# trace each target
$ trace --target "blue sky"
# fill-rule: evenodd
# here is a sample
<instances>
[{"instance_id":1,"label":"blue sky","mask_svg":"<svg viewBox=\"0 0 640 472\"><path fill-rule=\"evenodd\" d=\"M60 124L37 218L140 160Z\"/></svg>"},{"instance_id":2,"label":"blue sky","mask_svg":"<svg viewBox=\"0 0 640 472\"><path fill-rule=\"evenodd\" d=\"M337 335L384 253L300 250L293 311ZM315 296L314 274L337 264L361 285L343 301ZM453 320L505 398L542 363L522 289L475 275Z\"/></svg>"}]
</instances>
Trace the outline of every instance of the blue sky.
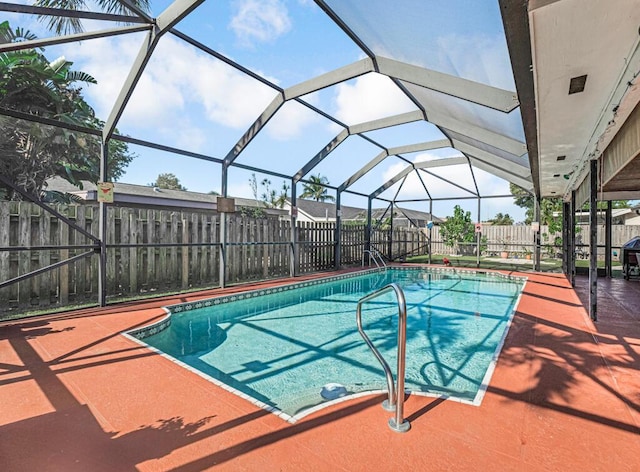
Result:
<instances>
[{"instance_id":1,"label":"blue sky","mask_svg":"<svg viewBox=\"0 0 640 472\"><path fill-rule=\"evenodd\" d=\"M276 94L274 90L190 46L169 33L162 38L118 124L120 133L222 159ZM364 58L364 53L310 0L236 0L225 2L208 0L175 28L284 88ZM446 2L416 2L415 25L400 25L392 2L373 0L366 2L327 2L341 14L350 15L366 24L377 13L381 34L373 33L364 40L377 53L499 87L514 90L496 0L472 2L457 0ZM238 162L292 175L341 131L340 127L296 102L288 102L241 155ZM82 90L99 117L106 119L144 37L138 33L45 48L49 60L63 54L76 68L94 76L99 82ZM417 109L384 75L368 74L301 98L350 125ZM175 174L190 191L220 191L220 165L139 147L129 146L139 157L131 163L121 181L146 185L166 171ZM359 137L350 137L311 173L324 175L336 186L380 152L377 147ZM366 134L386 147L440 139L443 135L430 123L418 122ZM395 157L390 157L354 185L353 190L368 194L407 165ZM510 213L518 222L525 214L508 199L483 199L482 219L492 218L497 212ZM475 181L483 195L509 194L508 183L477 169ZM250 172L231 168L229 175L229 195L250 198ZM433 198L470 195L436 177L421 174ZM435 172L443 178L469 188L475 188L471 175L465 166L449 166ZM476 217L477 199L433 203L436 216L450 215L453 205L459 204ZM13 26L24 26L43 38L52 35L32 17L8 15ZM421 182L412 175L405 183L398 198L425 198ZM452 149L402 155L415 162L459 155ZM491 125L494 112L455 102L452 113L471 112ZM517 111L495 129L522 140ZM343 205L366 207L366 198L343 194ZM156 17L170 2L152 1L152 13ZM87 31L114 26L93 22L84 24ZM402 205L428 211L428 202ZM399 183L382 194L388 198L395 196ZM274 188L279 188L283 179L270 176ZM405 28L417 32L412 38L403 33ZM446 11L433 11L446 3ZM395 57L402 50L407 57Z\"/></svg>"}]
</instances>

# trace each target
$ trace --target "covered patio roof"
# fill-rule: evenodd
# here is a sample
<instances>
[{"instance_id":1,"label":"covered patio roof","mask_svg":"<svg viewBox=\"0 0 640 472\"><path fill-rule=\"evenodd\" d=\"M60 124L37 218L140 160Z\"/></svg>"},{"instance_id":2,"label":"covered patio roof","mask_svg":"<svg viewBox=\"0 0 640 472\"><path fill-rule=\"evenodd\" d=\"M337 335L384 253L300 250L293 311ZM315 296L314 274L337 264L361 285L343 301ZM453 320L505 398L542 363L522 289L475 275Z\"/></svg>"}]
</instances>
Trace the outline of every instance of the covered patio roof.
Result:
<instances>
[{"instance_id":1,"label":"covered patio roof","mask_svg":"<svg viewBox=\"0 0 640 472\"><path fill-rule=\"evenodd\" d=\"M234 167L303 182L326 161L338 162L343 157L337 150L339 146L347 147L352 164L344 167L342 175L333 178L335 190L389 201L403 198L401 190L409 175L416 175L423 188L425 201L450 196L478 198L491 192L480 187L476 175L479 171L488 172L536 194L537 176L532 175L530 165L538 156L528 154L524 128L500 12L511 2L472 3L454 2L427 8L420 2L402 2L401 8L387 2L316 1L317 6L363 58L327 71L324 65L317 66L323 72L287 86L284 81L238 63L213 46L215 37L207 43L199 32L189 28L189 17L213 13L211 4L202 0L178 0L155 13L129 8L126 16L87 11L66 10L8 3L0 5L1 10L25 15L66 16L84 21L90 31L0 45L0 52L45 46L49 48L106 38L132 36L140 39L138 53L112 102L101 136L103 140L120 139L130 143L214 162L222 166L221 189L227 195L227 169ZM121 121L147 72L165 51L161 46L163 37L169 37L192 47L197 53L219 61L247 80L261 84L266 91L264 95L255 99L258 105L254 121L223 154L196 153L178 146L155 143L131 134L116 135L116 126L127 128ZM276 156L265 156L257 163L251 148L272 122L276 122L294 108L314 115L336 131L320 150L309 148L307 154L279 165ZM373 114L350 120L339 114L323 96L325 90L350 83L365 76L370 80L383 81L386 92L402 102L401 113ZM356 184L383 162L390 159L403 165L395 175L360 186ZM453 166L469 176L463 184L444 177L438 171ZM433 195L430 182L434 179L449 186L449 195ZM39 119L3 108L0 113L16 118ZM383 137L380 130L392 130L399 142ZM487 37L486 44L473 45L474 38ZM386 100L386 96L367 96L366 101ZM51 120L39 120L45 124L52 124Z\"/></svg>"},{"instance_id":2,"label":"covered patio roof","mask_svg":"<svg viewBox=\"0 0 640 472\"><path fill-rule=\"evenodd\" d=\"M578 189L588 173L590 160L600 159L602 172L599 193L599 200L636 199L640 197L638 152L640 147L636 136L634 144L622 131L626 122L637 134L638 120L634 113L640 99L637 77L640 70L640 3L633 0L615 2L559 0L537 0L528 2L529 35L527 39L531 50L531 78L525 70L519 72L534 84L535 110L530 110L530 114L535 114L535 135L538 151L531 163L537 170L540 196L569 198L570 191ZM612 149L623 143L624 150L619 151L614 163L611 156Z\"/></svg>"},{"instance_id":3,"label":"covered patio roof","mask_svg":"<svg viewBox=\"0 0 640 472\"><path fill-rule=\"evenodd\" d=\"M218 49L190 27L189 16L215 13L205 0L180 0L167 5L163 1L146 12L122 2L126 15L104 14L85 6L82 11L39 7L17 3L2 3L0 10L26 16L65 16L83 21L89 31L0 45L0 52L131 35L139 39L139 52L113 101L101 135L105 141L112 138L218 163L224 168L235 167L259 171L302 182L325 160L338 159L336 149L345 141L358 141L359 165L345 170L334 190L390 200L402 197L400 189L410 174L417 175L424 188L424 200L433 199L426 177L444 180L438 170L453 165L472 176L464 185L450 185L451 192L473 198L488 193L478 186L475 174L479 169L509 181L541 197L569 197L570 191L578 189L588 171L588 161L604 155L640 100L636 79L640 66L639 39L640 1L603 2L596 0L552 0L430 3L404 1L399 5L381 1L368 2L317 0L316 5L361 53L362 59L338 67L309 77L306 71L297 75L306 79L283 87L284 81L236 62ZM253 122L224 154L210 155L114 134L145 72L165 50L157 47L164 36L170 36L267 88L271 97L258 108ZM335 134L320 151L314 150L283 167L271 165L276 156L263 158L258 166L252 158L245 158L246 150L272 119L289 112L293 105L304 108L334 126ZM368 75L386 78L386 87L405 99L407 112L367 118L362 121L347 121L321 98L323 91ZM602 180L602 198L639 198L637 148L627 146ZM405 166L382 184L354 185L378 165L389 158ZM403 137L401 144L390 144L374 132L391 128ZM422 158L414 153L439 149L445 158ZM0 113L17 118L29 118L13 110L1 109ZM226 193L226 171L222 171L221 188ZM369 96L367 101L383 100L387 97ZM426 124L416 133L415 122ZM481 37L489 38L483 45L476 42Z\"/></svg>"},{"instance_id":4,"label":"covered patio roof","mask_svg":"<svg viewBox=\"0 0 640 472\"><path fill-rule=\"evenodd\" d=\"M540 197L567 197L580 186L588 170L587 161L601 157L640 101L636 80L640 65L639 43L640 1L626 0L613 3L594 0L554 0L477 2L451 2L425 7L421 2L405 1L399 6L386 2L318 1L314 2L360 51L364 58L284 87L234 60L181 29L191 15L207 14L209 6L202 0L187 0L174 2L156 14L125 6L126 16L89 11L64 10L9 3L0 4L0 10L27 15L53 15L88 20L92 31L0 45L2 52L32 47L51 46L115 36L135 35L144 39L117 96L101 133L104 140L119 137L113 134L153 56L166 53L158 45L163 36L172 36L271 89L272 98L225 155L198 155L178 147L163 146L166 150L219 163L224 168L234 166L303 181L345 141L363 141L377 150L362 158L363 165L343 175L335 189L389 200L397 198L408 175L415 173L423 184L426 200L433 198L423 177L429 175L442 179L436 170L450 165L469 170L474 184L457 186L470 198L482 196L474 175L478 168L522 187ZM284 170L275 170L267 156L258 167L244 159L245 150L274 117L284 113L292 102L335 124L336 133L319 152L312 152ZM348 123L320 99L321 91L366 75L381 76L406 99L411 111ZM609 167L601 189L610 198L639 198L637 183L637 145ZM355 183L389 157L404 163L405 167L382 185L353 188ZM388 145L373 132L390 128L407 131L402 145ZM406 155L435 149L449 151L447 158L419 161ZM469 40L498 32L486 45L470 45ZM429 124L418 133L407 125L418 122ZM154 147L159 145L132 137L127 141ZM25 118L15 111L4 109L1 114ZM459 53L462 48L470 48L471 54ZM369 96L367 100L381 100L385 97Z\"/></svg>"}]
</instances>

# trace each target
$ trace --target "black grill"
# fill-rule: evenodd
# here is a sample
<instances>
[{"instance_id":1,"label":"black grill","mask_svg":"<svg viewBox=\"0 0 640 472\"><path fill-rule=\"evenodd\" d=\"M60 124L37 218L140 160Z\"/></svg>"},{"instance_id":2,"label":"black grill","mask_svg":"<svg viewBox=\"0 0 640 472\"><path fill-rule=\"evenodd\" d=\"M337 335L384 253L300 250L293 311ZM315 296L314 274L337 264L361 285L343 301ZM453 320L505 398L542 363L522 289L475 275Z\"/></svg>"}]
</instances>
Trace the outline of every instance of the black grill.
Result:
<instances>
[{"instance_id":1,"label":"black grill","mask_svg":"<svg viewBox=\"0 0 640 472\"><path fill-rule=\"evenodd\" d=\"M633 276L640 276L640 236L636 236L624 244L621 249L620 260L623 266L623 275L626 280Z\"/></svg>"}]
</instances>

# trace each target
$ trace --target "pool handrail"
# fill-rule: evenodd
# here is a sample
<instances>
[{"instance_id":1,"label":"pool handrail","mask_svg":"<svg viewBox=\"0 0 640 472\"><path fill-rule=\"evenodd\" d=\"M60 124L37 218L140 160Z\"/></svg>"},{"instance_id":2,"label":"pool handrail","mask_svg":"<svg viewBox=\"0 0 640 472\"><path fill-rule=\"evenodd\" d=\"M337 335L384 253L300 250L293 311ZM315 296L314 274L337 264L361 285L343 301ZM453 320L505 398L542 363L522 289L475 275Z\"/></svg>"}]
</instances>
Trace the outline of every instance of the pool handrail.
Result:
<instances>
[{"instance_id":1,"label":"pool handrail","mask_svg":"<svg viewBox=\"0 0 640 472\"><path fill-rule=\"evenodd\" d=\"M365 257L368 253L371 260L372 259L378 268L380 268L381 267L380 262L386 270L387 266L387 265L384 260L381 253L375 249L368 249L363 251L362 262L362 266L364 266ZM380 263L379 263L377 258L379 258Z\"/></svg>"},{"instance_id":2,"label":"pool handrail","mask_svg":"<svg viewBox=\"0 0 640 472\"><path fill-rule=\"evenodd\" d=\"M390 411L395 410L395 417L390 419L388 423L390 428L397 432L407 432L410 428L410 422L403 417L405 372L406 354L406 327L407 323L406 302L404 294L401 288L395 283L391 283L363 297L358 301L356 313L356 319L358 330L361 335L375 356L381 364L385 373L388 388L389 398L383 402L383 408ZM388 364L363 330L361 309L363 304L392 290L396 293L399 320L398 325L397 379L397 386L394 386L393 375Z\"/></svg>"}]
</instances>

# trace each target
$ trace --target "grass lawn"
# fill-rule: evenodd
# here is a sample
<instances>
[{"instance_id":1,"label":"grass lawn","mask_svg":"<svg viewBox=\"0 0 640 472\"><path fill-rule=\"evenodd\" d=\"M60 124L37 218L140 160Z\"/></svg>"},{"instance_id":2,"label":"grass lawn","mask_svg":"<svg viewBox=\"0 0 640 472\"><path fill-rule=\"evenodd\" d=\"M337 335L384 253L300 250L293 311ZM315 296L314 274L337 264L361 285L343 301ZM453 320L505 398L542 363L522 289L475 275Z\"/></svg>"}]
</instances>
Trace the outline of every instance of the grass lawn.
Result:
<instances>
[{"instance_id":1,"label":"grass lawn","mask_svg":"<svg viewBox=\"0 0 640 472\"><path fill-rule=\"evenodd\" d=\"M522 271L533 271L533 265L531 260L513 258L503 259L496 257L481 257L479 268L492 269L502 269ZM446 257L450 262L453 267L477 268L477 262L476 256L462 256L434 254L431 259L432 264L439 265L443 264L443 259ZM541 261L541 272L562 272L562 260L553 258L543 258ZM411 263L429 263L429 255L418 256L408 257L406 262ZM576 268L589 268L589 259L576 259ZM613 261L612 266L615 276L621 271L621 264L617 261ZM598 260L598 268L604 268L604 260Z\"/></svg>"},{"instance_id":2,"label":"grass lawn","mask_svg":"<svg viewBox=\"0 0 640 472\"><path fill-rule=\"evenodd\" d=\"M479 268L490 269L502 269L522 271L530 271L534 268L531 260L511 258L507 259L502 259L498 257L481 257ZM445 257L450 261L452 267L461 267L474 268L478 267L476 256L439 255L433 254L431 262L436 265L442 264ZM541 266L542 272L556 272L561 271L562 264L560 260L552 259L543 259ZM429 263L429 258L427 254L423 256L416 256L407 258L407 263Z\"/></svg>"}]
</instances>

